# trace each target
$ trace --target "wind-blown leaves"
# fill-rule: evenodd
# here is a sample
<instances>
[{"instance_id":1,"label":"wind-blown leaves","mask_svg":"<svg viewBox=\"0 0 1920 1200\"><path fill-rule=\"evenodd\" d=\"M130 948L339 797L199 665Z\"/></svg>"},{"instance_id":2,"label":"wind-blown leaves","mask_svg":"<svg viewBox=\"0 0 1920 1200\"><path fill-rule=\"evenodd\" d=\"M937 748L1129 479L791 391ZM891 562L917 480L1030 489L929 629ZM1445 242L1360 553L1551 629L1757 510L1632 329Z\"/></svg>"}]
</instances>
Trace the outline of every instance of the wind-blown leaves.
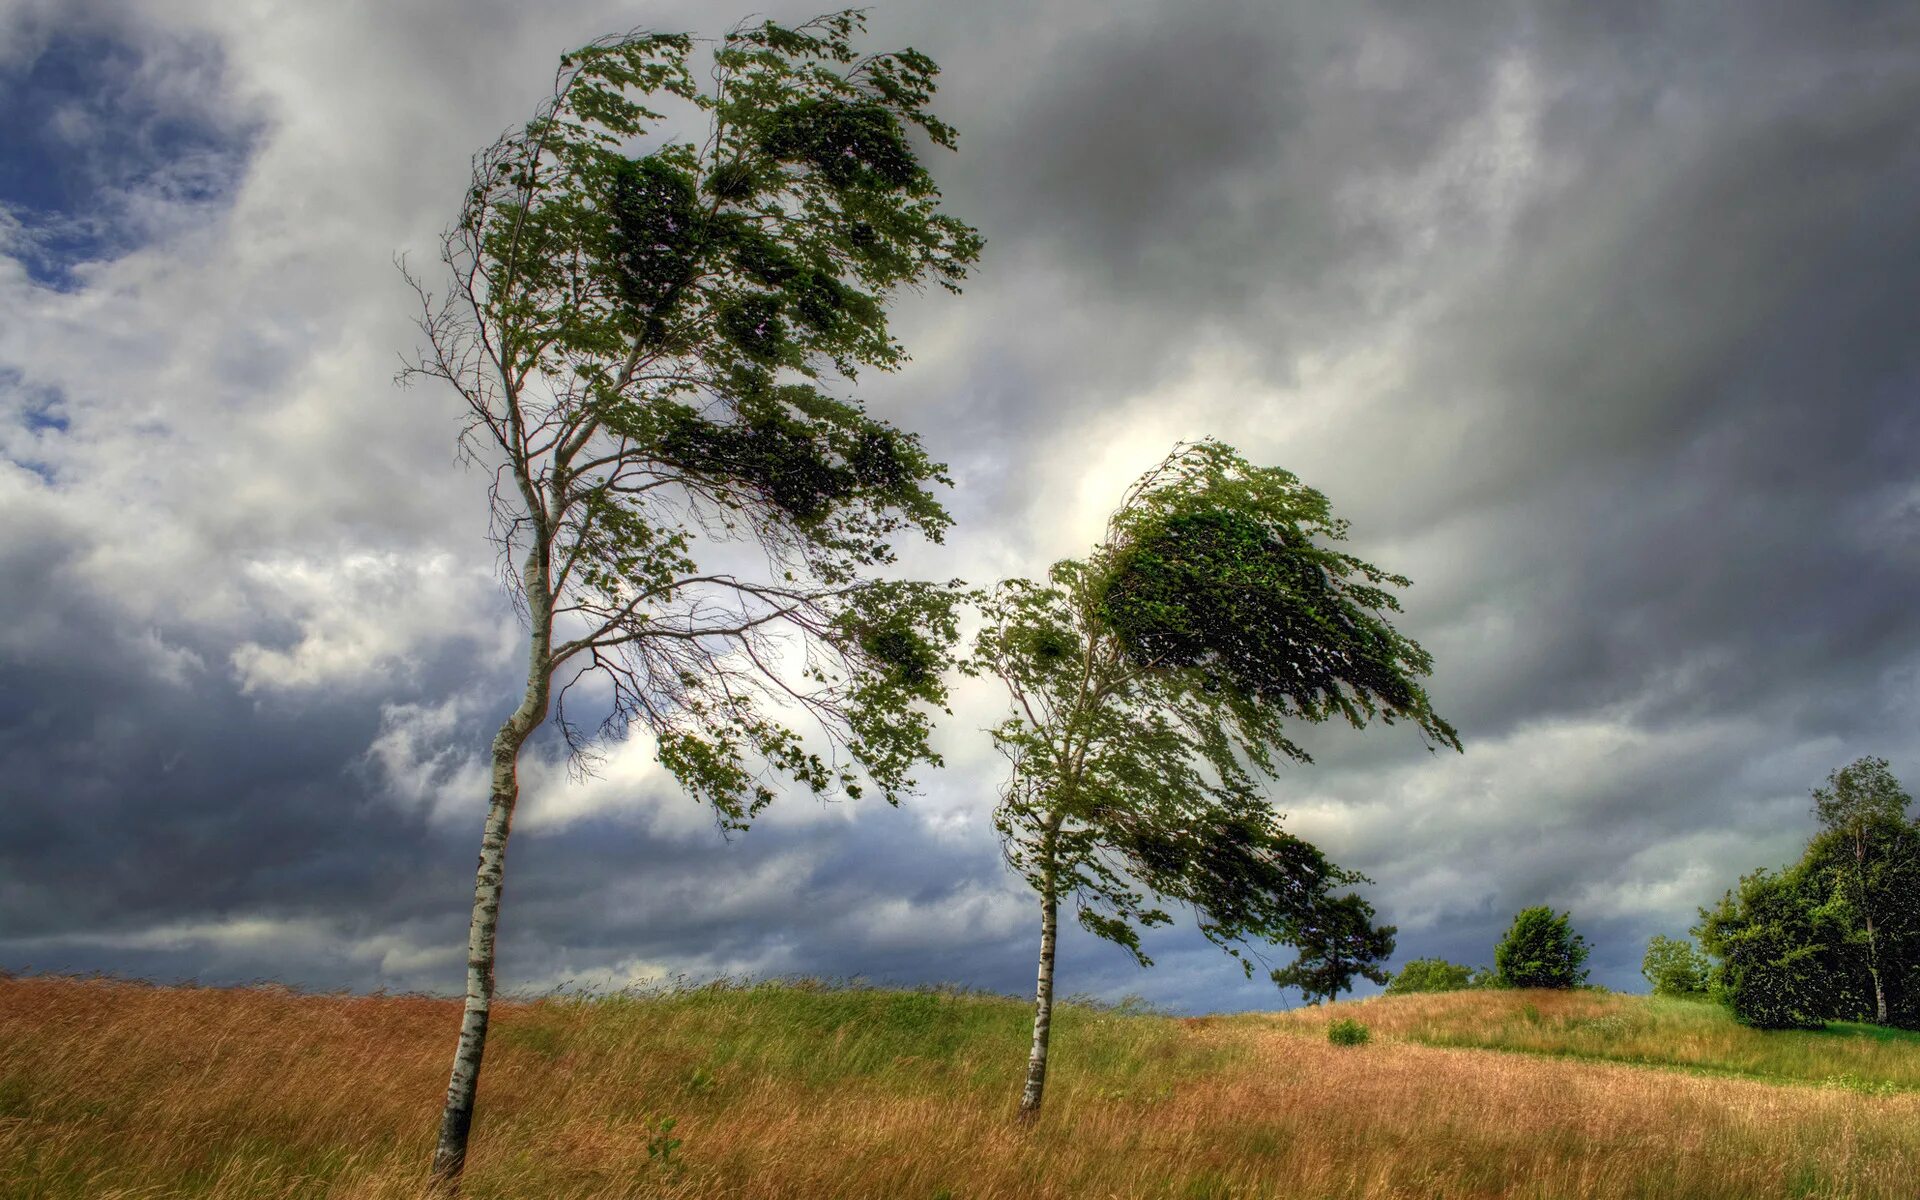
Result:
<instances>
[{"instance_id":1,"label":"wind-blown leaves","mask_svg":"<svg viewBox=\"0 0 1920 1200\"><path fill-rule=\"evenodd\" d=\"M940 677L953 636L949 589L875 585L903 533L939 540L949 520L934 490L949 481L915 436L874 418L833 385L904 361L884 308L893 291L930 280L954 288L982 248L976 232L948 215L907 130L951 148L954 131L926 111L938 68L915 50L858 55L859 13L841 12L790 28L771 21L735 27L714 47L711 85L695 79L691 37L640 32L602 40L564 57L551 103L476 159L473 188L446 250L456 287L423 321L430 346L419 370L455 384L472 414L465 442L476 459L501 465L494 517L509 584L525 599L526 571L511 569L532 548L549 555L560 724L577 750L587 750L594 732L569 718L567 690L596 675L613 702L601 731L618 737L637 722L659 739L664 764L728 824L742 823L771 795L763 767L821 792L870 780L891 800L911 784L911 764L932 761L926 715L874 709L945 704ZM833 743L824 758L794 721L806 718ZM674 135L672 122L689 116L705 127L693 140ZM808 663L798 678L779 665L801 644Z\"/></svg>"},{"instance_id":2,"label":"wind-blown leaves","mask_svg":"<svg viewBox=\"0 0 1920 1200\"><path fill-rule=\"evenodd\" d=\"M1457 735L1433 710L1417 679L1432 669L1428 655L1384 620L1405 580L1326 546L1344 535L1322 497L1282 470L1253 467L1220 442L1184 445L1134 487L1110 524L1107 539L1088 560L1057 563L1044 584L1013 579L982 597L985 623L970 668L999 677L1009 689L1013 712L992 734L1013 767L996 819L1009 862L1037 888L1075 897L1082 925L1146 962L1137 930L1168 922L1167 902L1192 908L1205 935L1253 968L1247 952L1264 943L1304 944L1332 929L1326 914L1358 912L1337 890L1360 880L1284 829L1257 785L1287 759L1308 759L1286 731L1290 721L1404 719L1439 743L1458 747Z\"/></svg>"}]
</instances>

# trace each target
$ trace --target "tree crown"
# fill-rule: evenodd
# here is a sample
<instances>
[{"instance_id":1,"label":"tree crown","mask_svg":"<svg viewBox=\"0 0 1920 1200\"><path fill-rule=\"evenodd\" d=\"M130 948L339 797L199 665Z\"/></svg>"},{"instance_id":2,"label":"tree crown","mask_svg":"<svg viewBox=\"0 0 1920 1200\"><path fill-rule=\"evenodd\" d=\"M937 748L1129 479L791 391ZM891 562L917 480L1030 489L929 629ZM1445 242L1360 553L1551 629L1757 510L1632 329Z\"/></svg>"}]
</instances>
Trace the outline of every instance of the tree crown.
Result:
<instances>
[{"instance_id":1,"label":"tree crown","mask_svg":"<svg viewBox=\"0 0 1920 1200\"><path fill-rule=\"evenodd\" d=\"M947 588L872 580L903 532L938 539L949 520L932 489L948 480L915 437L875 418L829 385L904 360L888 329L886 301L897 290L929 279L954 289L983 244L974 231L944 212L916 144L952 147L955 132L927 110L938 68L913 49L861 57L852 45L862 17L848 10L790 28L771 21L733 28L714 47L709 80L695 80L690 35L640 32L599 40L562 58L551 101L475 159L472 188L443 249L453 286L443 297L421 290L427 347L413 371L452 383L470 412L463 446L495 469L494 526L509 586L531 620L554 626L549 668L571 665L557 696L557 721L576 751L592 740L565 709L569 688L593 676L611 702L600 732L617 736L637 721L657 737L661 762L732 825L772 798L764 767L819 792L871 779L891 801L930 752L926 709L945 703L941 670L956 632ZM666 137L658 105L687 107L706 121L698 141ZM794 717L811 716L832 745L816 750Z\"/></svg>"},{"instance_id":2,"label":"tree crown","mask_svg":"<svg viewBox=\"0 0 1920 1200\"><path fill-rule=\"evenodd\" d=\"M1710 963L1689 939L1655 935L1650 940L1644 955L1641 971L1656 995L1689 996L1706 993L1709 984Z\"/></svg>"},{"instance_id":3,"label":"tree crown","mask_svg":"<svg viewBox=\"0 0 1920 1200\"><path fill-rule=\"evenodd\" d=\"M1144 959L1136 929L1170 921L1157 899L1189 904L1200 916L1202 932L1253 969L1240 948L1251 940L1287 942L1330 955L1338 971L1372 958L1348 953L1355 938L1391 945L1391 930L1377 930L1333 890L1360 880L1284 830L1256 784L1283 760L1309 757L1286 733L1287 721L1407 719L1444 745L1459 742L1415 682L1431 661L1380 616L1398 607L1387 587L1407 582L1321 544L1345 536L1322 497L1282 470L1254 467L1221 442L1180 445L1131 489L1092 556L1055 563L1044 583L1011 579L979 597L986 619L968 669L998 676L1008 687L1014 711L991 732L1013 767L996 819L1011 864L1039 888L1055 886L1076 896L1081 924Z\"/></svg>"},{"instance_id":4,"label":"tree crown","mask_svg":"<svg viewBox=\"0 0 1920 1200\"><path fill-rule=\"evenodd\" d=\"M1584 982L1588 974L1584 966L1590 950L1584 939L1572 929L1569 913L1555 913L1549 906L1528 907L1519 912L1495 950L1495 968L1502 987L1571 988Z\"/></svg>"},{"instance_id":5,"label":"tree crown","mask_svg":"<svg viewBox=\"0 0 1920 1200\"><path fill-rule=\"evenodd\" d=\"M1823 829L1857 834L1863 827L1878 823L1905 823L1911 799L1892 772L1888 760L1868 755L1830 773L1826 784L1813 790L1813 810Z\"/></svg>"}]
</instances>

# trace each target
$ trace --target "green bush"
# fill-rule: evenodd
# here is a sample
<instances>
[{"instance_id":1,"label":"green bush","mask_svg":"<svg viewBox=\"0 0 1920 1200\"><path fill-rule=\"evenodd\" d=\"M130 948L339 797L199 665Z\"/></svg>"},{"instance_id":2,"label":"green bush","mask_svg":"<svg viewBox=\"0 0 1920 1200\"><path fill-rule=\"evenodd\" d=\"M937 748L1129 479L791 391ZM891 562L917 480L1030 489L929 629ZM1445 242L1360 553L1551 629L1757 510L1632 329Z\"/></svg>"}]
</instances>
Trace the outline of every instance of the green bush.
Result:
<instances>
[{"instance_id":1,"label":"green bush","mask_svg":"<svg viewBox=\"0 0 1920 1200\"><path fill-rule=\"evenodd\" d=\"M1584 965L1589 953L1587 942L1571 929L1569 913L1555 914L1548 906L1535 906L1520 911L1495 951L1495 967L1499 986L1514 988L1572 988L1583 983L1588 975Z\"/></svg>"},{"instance_id":2,"label":"green bush","mask_svg":"<svg viewBox=\"0 0 1920 1200\"><path fill-rule=\"evenodd\" d=\"M1328 1023L1328 1041L1336 1045L1361 1045L1370 1041L1370 1032L1364 1024L1352 1018L1343 1018Z\"/></svg>"},{"instance_id":3,"label":"green bush","mask_svg":"<svg viewBox=\"0 0 1920 1200\"><path fill-rule=\"evenodd\" d=\"M1694 996L1706 994L1711 964L1689 939L1678 939L1656 934L1650 941L1643 958L1642 973L1651 985L1655 996Z\"/></svg>"},{"instance_id":4,"label":"green bush","mask_svg":"<svg viewBox=\"0 0 1920 1200\"><path fill-rule=\"evenodd\" d=\"M1711 980L1711 995L1728 1006L1736 1020L1753 1028L1822 1028L1829 1014L1857 1009L1857 998L1847 994L1845 928L1820 881L1796 866L1780 873L1762 869L1743 877L1714 909L1702 909L1702 923L1696 931L1705 949L1721 961Z\"/></svg>"},{"instance_id":5,"label":"green bush","mask_svg":"<svg viewBox=\"0 0 1920 1200\"><path fill-rule=\"evenodd\" d=\"M1484 985L1484 970L1450 962L1440 958L1410 960L1385 987L1386 994L1411 994L1444 992L1471 988Z\"/></svg>"}]
</instances>

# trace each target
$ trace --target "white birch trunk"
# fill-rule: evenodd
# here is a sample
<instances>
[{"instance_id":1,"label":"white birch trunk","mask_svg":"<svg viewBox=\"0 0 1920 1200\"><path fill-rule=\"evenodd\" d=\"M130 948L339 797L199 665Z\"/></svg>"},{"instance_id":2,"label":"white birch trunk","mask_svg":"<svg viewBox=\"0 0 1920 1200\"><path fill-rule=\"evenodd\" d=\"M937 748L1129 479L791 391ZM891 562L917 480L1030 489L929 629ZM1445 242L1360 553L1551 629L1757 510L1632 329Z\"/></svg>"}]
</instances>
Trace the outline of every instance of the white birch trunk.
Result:
<instances>
[{"instance_id":1,"label":"white birch trunk","mask_svg":"<svg viewBox=\"0 0 1920 1200\"><path fill-rule=\"evenodd\" d=\"M494 989L496 936L503 886L505 855L518 793L517 758L524 743L547 715L551 680L551 601L548 595L544 556L537 550L527 559L525 580L532 628L527 686L522 702L504 723L492 743L491 797L478 863L468 945L467 987L463 1017L432 1167L433 1182L444 1193L456 1191L465 1162Z\"/></svg>"},{"instance_id":2,"label":"white birch trunk","mask_svg":"<svg viewBox=\"0 0 1920 1200\"><path fill-rule=\"evenodd\" d=\"M1887 1006L1880 972L1878 967L1877 936L1869 907L1870 900L1867 894L1865 871L1866 847L1865 828L1863 824L1855 829L1856 866L1859 882L1860 905L1863 911L1868 947L1868 968L1873 986L1876 1005L1876 1023L1883 1026L1887 1024Z\"/></svg>"},{"instance_id":3,"label":"white birch trunk","mask_svg":"<svg viewBox=\"0 0 1920 1200\"><path fill-rule=\"evenodd\" d=\"M1037 974L1035 1015L1028 1068L1018 1115L1024 1122L1036 1119L1042 1101L1047 1068L1053 998L1053 979L1056 942L1058 897L1053 877L1050 871L1042 895L1042 934Z\"/></svg>"}]
</instances>

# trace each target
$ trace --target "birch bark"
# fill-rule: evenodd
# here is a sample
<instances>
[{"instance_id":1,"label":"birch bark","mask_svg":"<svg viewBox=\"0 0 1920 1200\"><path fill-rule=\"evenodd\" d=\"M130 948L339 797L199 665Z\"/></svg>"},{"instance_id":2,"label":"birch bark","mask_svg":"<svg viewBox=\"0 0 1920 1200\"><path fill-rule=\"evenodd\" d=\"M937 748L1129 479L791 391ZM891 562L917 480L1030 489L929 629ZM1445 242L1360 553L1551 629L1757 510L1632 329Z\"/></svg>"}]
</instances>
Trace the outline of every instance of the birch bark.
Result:
<instances>
[{"instance_id":1,"label":"birch bark","mask_svg":"<svg viewBox=\"0 0 1920 1200\"><path fill-rule=\"evenodd\" d=\"M1042 934L1037 974L1035 1015L1029 1062L1019 1113L1023 1122L1036 1119L1042 1101L1047 1067L1053 997L1053 979L1056 942L1058 897L1053 875L1050 869L1042 895Z\"/></svg>"},{"instance_id":2,"label":"birch bark","mask_svg":"<svg viewBox=\"0 0 1920 1200\"><path fill-rule=\"evenodd\" d=\"M493 739L491 797L476 874L475 892L469 930L467 985L463 1017L432 1167L433 1180L444 1191L455 1191L465 1162L494 989L496 936L503 886L505 855L518 793L517 758L527 739L547 715L553 667L551 661L552 607L543 548L530 553L524 572L531 628L527 686L521 702Z\"/></svg>"}]
</instances>

